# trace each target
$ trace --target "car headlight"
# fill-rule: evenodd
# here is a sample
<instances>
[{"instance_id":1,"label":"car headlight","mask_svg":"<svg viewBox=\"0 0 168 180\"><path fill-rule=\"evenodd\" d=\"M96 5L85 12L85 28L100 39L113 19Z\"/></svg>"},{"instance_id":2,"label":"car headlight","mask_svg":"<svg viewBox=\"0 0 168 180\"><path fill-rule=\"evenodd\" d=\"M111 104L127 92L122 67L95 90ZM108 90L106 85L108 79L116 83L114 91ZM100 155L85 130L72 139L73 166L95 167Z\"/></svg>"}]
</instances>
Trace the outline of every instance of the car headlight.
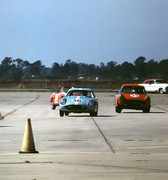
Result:
<instances>
[{"instance_id":1,"label":"car headlight","mask_svg":"<svg viewBox=\"0 0 168 180\"><path fill-rule=\"evenodd\" d=\"M66 103L66 99L61 99L60 102L61 105L65 105Z\"/></svg>"},{"instance_id":2,"label":"car headlight","mask_svg":"<svg viewBox=\"0 0 168 180\"><path fill-rule=\"evenodd\" d=\"M87 103L88 106L93 106L93 103L90 99Z\"/></svg>"}]
</instances>

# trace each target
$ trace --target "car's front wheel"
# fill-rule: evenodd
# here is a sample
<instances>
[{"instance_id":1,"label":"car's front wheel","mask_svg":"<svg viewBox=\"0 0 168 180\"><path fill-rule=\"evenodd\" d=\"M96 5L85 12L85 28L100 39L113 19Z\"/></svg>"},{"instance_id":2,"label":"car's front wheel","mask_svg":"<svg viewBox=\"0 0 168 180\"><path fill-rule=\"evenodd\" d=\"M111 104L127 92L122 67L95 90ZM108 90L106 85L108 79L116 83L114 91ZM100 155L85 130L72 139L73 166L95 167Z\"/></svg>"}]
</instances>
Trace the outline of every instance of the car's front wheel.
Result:
<instances>
[{"instance_id":1,"label":"car's front wheel","mask_svg":"<svg viewBox=\"0 0 168 180\"><path fill-rule=\"evenodd\" d=\"M115 110L117 113L121 113L122 109L121 107L117 106L115 106Z\"/></svg>"},{"instance_id":2,"label":"car's front wheel","mask_svg":"<svg viewBox=\"0 0 168 180\"><path fill-rule=\"evenodd\" d=\"M69 112L65 112L65 116L68 116L69 114Z\"/></svg>"},{"instance_id":3,"label":"car's front wheel","mask_svg":"<svg viewBox=\"0 0 168 180\"><path fill-rule=\"evenodd\" d=\"M56 109L56 105L54 105L54 102L52 98L51 105L52 110L55 110Z\"/></svg>"},{"instance_id":4,"label":"car's front wheel","mask_svg":"<svg viewBox=\"0 0 168 180\"><path fill-rule=\"evenodd\" d=\"M98 105L95 105L94 110L95 111L90 112L90 116L97 116L98 114Z\"/></svg>"},{"instance_id":5,"label":"car's front wheel","mask_svg":"<svg viewBox=\"0 0 168 180\"><path fill-rule=\"evenodd\" d=\"M145 108L144 110L143 108L143 113L149 113L150 112L150 108Z\"/></svg>"},{"instance_id":6,"label":"car's front wheel","mask_svg":"<svg viewBox=\"0 0 168 180\"><path fill-rule=\"evenodd\" d=\"M60 110L59 113L60 117L63 117L64 115L64 111Z\"/></svg>"},{"instance_id":7,"label":"car's front wheel","mask_svg":"<svg viewBox=\"0 0 168 180\"><path fill-rule=\"evenodd\" d=\"M98 112L92 112L91 111L90 116L97 116L98 114Z\"/></svg>"}]
</instances>

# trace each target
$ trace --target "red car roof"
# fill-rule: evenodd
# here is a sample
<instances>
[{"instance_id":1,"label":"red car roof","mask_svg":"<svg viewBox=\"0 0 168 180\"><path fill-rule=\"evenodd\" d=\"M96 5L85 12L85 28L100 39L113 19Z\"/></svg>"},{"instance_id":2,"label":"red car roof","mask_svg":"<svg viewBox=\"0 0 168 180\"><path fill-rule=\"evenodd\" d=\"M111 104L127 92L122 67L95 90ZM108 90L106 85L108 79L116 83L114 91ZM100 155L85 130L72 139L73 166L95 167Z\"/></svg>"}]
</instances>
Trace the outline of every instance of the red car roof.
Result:
<instances>
[{"instance_id":1,"label":"red car roof","mask_svg":"<svg viewBox=\"0 0 168 180\"><path fill-rule=\"evenodd\" d=\"M147 79L142 82L144 83L148 81L160 80L164 80L162 79Z\"/></svg>"},{"instance_id":2,"label":"red car roof","mask_svg":"<svg viewBox=\"0 0 168 180\"><path fill-rule=\"evenodd\" d=\"M124 84L121 86L132 86L143 87L143 86L136 84Z\"/></svg>"}]
</instances>

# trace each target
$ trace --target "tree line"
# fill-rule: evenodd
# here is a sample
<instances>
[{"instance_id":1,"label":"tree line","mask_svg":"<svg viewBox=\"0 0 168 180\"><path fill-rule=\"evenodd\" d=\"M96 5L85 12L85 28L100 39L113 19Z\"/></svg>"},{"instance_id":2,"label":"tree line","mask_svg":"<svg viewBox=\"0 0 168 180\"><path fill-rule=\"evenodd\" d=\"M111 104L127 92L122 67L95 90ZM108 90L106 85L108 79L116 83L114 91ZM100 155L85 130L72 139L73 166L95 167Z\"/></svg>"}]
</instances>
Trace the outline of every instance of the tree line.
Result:
<instances>
[{"instance_id":1,"label":"tree line","mask_svg":"<svg viewBox=\"0 0 168 180\"><path fill-rule=\"evenodd\" d=\"M70 59L66 60L65 64L61 64L54 62L51 67L47 67L43 65L41 60L38 60L32 63L26 61L19 58L17 59L13 59L10 57L6 57L1 61L0 68L0 78L38 78L69 79L73 79L82 78L91 79L95 78L104 79L132 79L161 78L168 79L168 59L164 59L158 62L152 59L147 62L146 57L140 56L132 63L126 61L120 64L114 61L110 61L105 64L102 62L98 65L93 64L77 63L71 60Z\"/></svg>"}]
</instances>

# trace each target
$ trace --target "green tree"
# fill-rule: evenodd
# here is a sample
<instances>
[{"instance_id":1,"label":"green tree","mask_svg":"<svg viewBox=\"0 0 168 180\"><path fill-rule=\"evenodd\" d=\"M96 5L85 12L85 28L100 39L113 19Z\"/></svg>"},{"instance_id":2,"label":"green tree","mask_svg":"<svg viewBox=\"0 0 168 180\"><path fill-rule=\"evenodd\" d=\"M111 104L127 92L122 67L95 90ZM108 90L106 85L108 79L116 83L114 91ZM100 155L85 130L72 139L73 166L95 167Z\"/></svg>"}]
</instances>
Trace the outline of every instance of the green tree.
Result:
<instances>
[{"instance_id":1,"label":"green tree","mask_svg":"<svg viewBox=\"0 0 168 180\"><path fill-rule=\"evenodd\" d=\"M12 69L12 58L10 57L6 57L2 60L1 64L2 68L1 66L2 72L3 76L2 74L3 77L8 77L6 78L10 77Z\"/></svg>"},{"instance_id":2,"label":"green tree","mask_svg":"<svg viewBox=\"0 0 168 180\"><path fill-rule=\"evenodd\" d=\"M145 64L146 58L142 56L139 57L134 61L136 74L139 79L141 79L145 78L146 74L146 67L145 69L146 65L146 62Z\"/></svg>"},{"instance_id":3,"label":"green tree","mask_svg":"<svg viewBox=\"0 0 168 180\"><path fill-rule=\"evenodd\" d=\"M53 63L51 72L51 76L55 78L60 78L61 76L61 72L60 65L59 64L55 62L56 63Z\"/></svg>"},{"instance_id":4,"label":"green tree","mask_svg":"<svg viewBox=\"0 0 168 180\"><path fill-rule=\"evenodd\" d=\"M32 77L40 77L40 73L42 68L42 64L41 60L38 60L34 62L35 63L30 64L31 73Z\"/></svg>"},{"instance_id":5,"label":"green tree","mask_svg":"<svg viewBox=\"0 0 168 180\"><path fill-rule=\"evenodd\" d=\"M14 60L13 59L13 63L15 67L14 76L14 77L19 78L21 78L23 75L23 60L19 58Z\"/></svg>"},{"instance_id":6,"label":"green tree","mask_svg":"<svg viewBox=\"0 0 168 180\"><path fill-rule=\"evenodd\" d=\"M163 59L165 60L160 61L159 65L159 69L161 77L167 79L168 77L168 59Z\"/></svg>"},{"instance_id":7,"label":"green tree","mask_svg":"<svg viewBox=\"0 0 168 180\"><path fill-rule=\"evenodd\" d=\"M152 59L153 60L148 61L146 64L146 72L147 78L149 78L156 77L154 78L158 77L159 73L158 68L158 63Z\"/></svg>"},{"instance_id":8,"label":"green tree","mask_svg":"<svg viewBox=\"0 0 168 180\"><path fill-rule=\"evenodd\" d=\"M115 68L117 64L117 62L113 61L111 61L107 63L106 77L107 76L109 78L115 78L116 77L115 72L116 74Z\"/></svg>"},{"instance_id":9,"label":"green tree","mask_svg":"<svg viewBox=\"0 0 168 180\"><path fill-rule=\"evenodd\" d=\"M127 61L123 63L122 64L120 70L121 77L124 79L131 79L133 76L134 69L134 65L132 63L128 63Z\"/></svg>"}]
</instances>

